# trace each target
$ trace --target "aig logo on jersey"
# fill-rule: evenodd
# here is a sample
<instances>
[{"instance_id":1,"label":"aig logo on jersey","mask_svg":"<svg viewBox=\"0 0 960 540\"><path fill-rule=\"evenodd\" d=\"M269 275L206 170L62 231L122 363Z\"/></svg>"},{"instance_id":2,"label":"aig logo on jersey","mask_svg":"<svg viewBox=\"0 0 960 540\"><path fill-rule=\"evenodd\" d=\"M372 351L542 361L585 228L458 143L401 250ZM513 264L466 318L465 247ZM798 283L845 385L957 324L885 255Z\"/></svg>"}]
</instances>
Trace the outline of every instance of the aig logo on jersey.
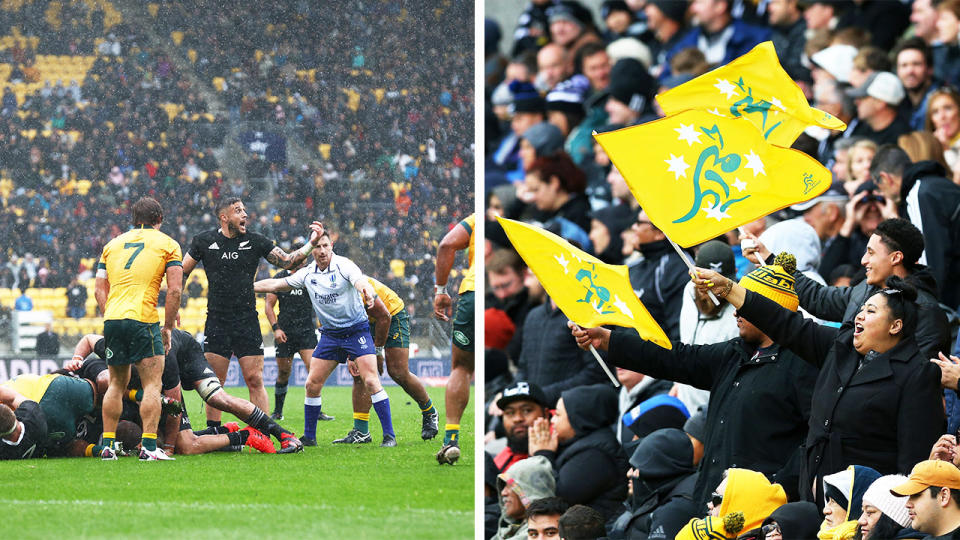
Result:
<instances>
[{"instance_id":1,"label":"aig logo on jersey","mask_svg":"<svg viewBox=\"0 0 960 540\"><path fill-rule=\"evenodd\" d=\"M234 260L238 259L238 252L224 252L221 257L222 261L224 259L230 259Z\"/></svg>"}]
</instances>

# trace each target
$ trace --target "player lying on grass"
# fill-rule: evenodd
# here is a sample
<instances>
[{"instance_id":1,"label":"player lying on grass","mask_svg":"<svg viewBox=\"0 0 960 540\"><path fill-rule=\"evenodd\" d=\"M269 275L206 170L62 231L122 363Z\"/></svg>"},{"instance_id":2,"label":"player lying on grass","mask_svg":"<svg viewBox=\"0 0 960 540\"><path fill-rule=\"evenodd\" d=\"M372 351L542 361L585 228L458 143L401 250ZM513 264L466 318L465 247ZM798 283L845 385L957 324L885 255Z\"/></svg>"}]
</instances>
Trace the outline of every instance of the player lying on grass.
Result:
<instances>
[{"instance_id":1,"label":"player lying on grass","mask_svg":"<svg viewBox=\"0 0 960 540\"><path fill-rule=\"evenodd\" d=\"M166 358L163 379L164 394L171 398L181 399L180 386L189 389L194 388L207 405L231 413L260 433L274 435L284 446L279 453L291 453L301 451L304 446L293 433L283 428L252 403L242 398L231 395L224 390L218 379L206 361L199 344L190 334L175 328L171 336L171 348ZM76 370L81 369L86 363L86 359L93 353L99 360L104 353L102 336L88 333L75 347L73 359L64 367ZM168 447L164 450L169 450L169 441L173 440L179 423L166 429ZM104 376L99 372L93 371L93 367L87 367L84 376L96 380ZM230 443L236 446L236 440Z\"/></svg>"},{"instance_id":2,"label":"player lying on grass","mask_svg":"<svg viewBox=\"0 0 960 540\"><path fill-rule=\"evenodd\" d=\"M430 440L438 434L438 414L420 379L409 370L409 354L410 332L409 319L402 299L391 289L374 278L367 276L377 295L377 302L382 302L390 316L390 324L385 347L377 347L378 372L382 375L384 360L389 374L419 406L422 414L422 425L421 436L423 440ZM372 404L370 396L366 391L356 363L352 358L348 365L353 381L352 397L354 425L346 437L332 441L336 443L366 443L373 440L368 431L370 411ZM371 316L371 326L375 322Z\"/></svg>"}]
</instances>

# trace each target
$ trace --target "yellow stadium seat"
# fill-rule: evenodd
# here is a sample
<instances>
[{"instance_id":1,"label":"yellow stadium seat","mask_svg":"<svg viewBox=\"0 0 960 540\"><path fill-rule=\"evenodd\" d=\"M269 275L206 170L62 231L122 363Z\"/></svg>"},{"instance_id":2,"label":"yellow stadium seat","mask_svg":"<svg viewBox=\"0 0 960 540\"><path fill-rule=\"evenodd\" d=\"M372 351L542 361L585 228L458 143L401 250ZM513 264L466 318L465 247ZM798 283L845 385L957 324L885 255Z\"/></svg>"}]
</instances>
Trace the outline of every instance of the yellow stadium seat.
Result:
<instances>
[{"instance_id":1,"label":"yellow stadium seat","mask_svg":"<svg viewBox=\"0 0 960 540\"><path fill-rule=\"evenodd\" d=\"M172 31L170 36L175 45L179 47L182 42L184 37L184 32L180 31Z\"/></svg>"}]
</instances>

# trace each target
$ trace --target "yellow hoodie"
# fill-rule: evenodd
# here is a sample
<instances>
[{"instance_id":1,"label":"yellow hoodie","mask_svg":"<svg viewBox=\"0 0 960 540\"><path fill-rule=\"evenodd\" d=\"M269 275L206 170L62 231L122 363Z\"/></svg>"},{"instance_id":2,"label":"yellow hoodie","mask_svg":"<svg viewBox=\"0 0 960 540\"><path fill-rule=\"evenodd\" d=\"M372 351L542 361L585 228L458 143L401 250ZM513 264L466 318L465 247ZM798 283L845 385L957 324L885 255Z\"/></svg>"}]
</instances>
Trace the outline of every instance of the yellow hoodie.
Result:
<instances>
[{"instance_id":1,"label":"yellow hoodie","mask_svg":"<svg viewBox=\"0 0 960 540\"><path fill-rule=\"evenodd\" d=\"M726 537L735 538L738 533L760 527L763 521L775 510L787 502L786 494L780 484L771 484L762 473L744 469L729 469L723 500L720 507L719 515L725 518L734 513L743 513L743 526L738 530L729 530L713 518L693 519L676 536L676 540L694 540L702 538L722 538L719 534L726 533ZM705 531L711 531L705 536Z\"/></svg>"}]
</instances>

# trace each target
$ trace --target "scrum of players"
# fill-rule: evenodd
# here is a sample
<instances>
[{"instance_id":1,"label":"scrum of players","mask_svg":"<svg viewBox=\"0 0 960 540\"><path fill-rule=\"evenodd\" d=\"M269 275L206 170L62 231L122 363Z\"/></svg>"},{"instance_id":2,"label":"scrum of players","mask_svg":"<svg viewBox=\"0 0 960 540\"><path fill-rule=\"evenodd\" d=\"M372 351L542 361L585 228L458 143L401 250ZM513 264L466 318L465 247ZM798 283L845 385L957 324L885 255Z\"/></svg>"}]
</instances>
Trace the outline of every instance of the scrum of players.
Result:
<instances>
[{"instance_id":1,"label":"scrum of players","mask_svg":"<svg viewBox=\"0 0 960 540\"><path fill-rule=\"evenodd\" d=\"M320 222L311 223L308 243L288 254L266 237L246 230L246 211L240 199L226 199L216 206L219 228L196 235L182 260L177 243L159 231L163 210L155 199L143 198L132 207L134 228L106 244L98 265L96 296L105 320L104 335L84 335L63 368L47 375L21 375L0 385L0 459L82 456L112 460L132 454L145 461L172 460L174 454L188 455L217 451L240 451L245 445L264 453L294 453L316 444L316 424L319 419L333 419L322 413L321 388L339 364L346 364L354 380L352 399L354 423L347 436L332 443L363 444L371 441L368 423L372 406L383 429L382 447L397 446L389 399L379 379L385 363L390 376L421 408L423 441L438 435L438 413L419 378L409 371L409 324L402 300L385 285L363 274L351 260L333 253L333 241ZM203 263L209 281L208 310L202 346L187 332L174 328L178 316L180 288L199 261ZM279 424L293 353L299 354L307 368L304 432L300 438ZM255 293L268 293L265 313L275 333L279 372L274 413L268 416L263 379L263 347L255 305ZM231 356L237 356L251 399L236 398L222 388ZM183 403L182 391L195 390L207 406L207 427L195 431ZM273 278L253 282L261 258L283 269ZM156 308L158 289L164 276L169 286L162 328ZM246 425L219 422L221 410L232 414ZM319 341L315 337L314 315L321 325ZM137 258L144 249L152 256Z\"/></svg>"}]
</instances>

